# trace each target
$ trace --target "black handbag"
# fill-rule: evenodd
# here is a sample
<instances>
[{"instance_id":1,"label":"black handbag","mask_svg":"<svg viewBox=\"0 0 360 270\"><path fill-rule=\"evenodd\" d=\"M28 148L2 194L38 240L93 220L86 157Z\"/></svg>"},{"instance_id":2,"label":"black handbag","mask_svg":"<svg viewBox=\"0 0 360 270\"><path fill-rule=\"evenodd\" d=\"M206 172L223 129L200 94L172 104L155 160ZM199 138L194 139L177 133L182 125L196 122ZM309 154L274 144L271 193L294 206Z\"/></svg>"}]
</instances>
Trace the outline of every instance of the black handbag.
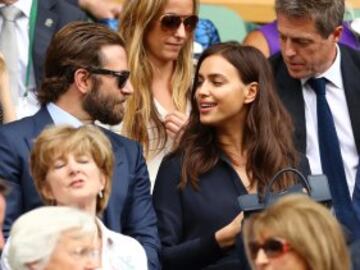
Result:
<instances>
[{"instance_id":1,"label":"black handbag","mask_svg":"<svg viewBox=\"0 0 360 270\"><path fill-rule=\"evenodd\" d=\"M306 178L301 172L296 169L292 168L285 168L276 173L265 188L263 199L257 194L247 194L238 196L238 201L240 208L244 213L245 217L255 212L258 212L266 208L274 202L280 198L286 195L294 193L300 193L305 194L310 196L313 200L326 205L326 206L331 207L331 195L326 175L322 174L314 175L310 175ZM287 172L291 172L298 176L299 182L285 190L280 192L271 192L273 184L278 180L279 176Z\"/></svg>"}]
</instances>

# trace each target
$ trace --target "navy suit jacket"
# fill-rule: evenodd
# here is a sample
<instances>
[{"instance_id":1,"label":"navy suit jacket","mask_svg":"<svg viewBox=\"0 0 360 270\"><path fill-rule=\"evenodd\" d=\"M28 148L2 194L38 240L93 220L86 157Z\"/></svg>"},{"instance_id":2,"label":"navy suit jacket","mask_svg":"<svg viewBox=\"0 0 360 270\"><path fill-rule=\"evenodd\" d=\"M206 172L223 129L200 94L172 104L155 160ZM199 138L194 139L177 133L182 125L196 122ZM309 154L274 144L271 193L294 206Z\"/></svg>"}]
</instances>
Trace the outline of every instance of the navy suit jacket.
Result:
<instances>
[{"instance_id":1,"label":"navy suit jacket","mask_svg":"<svg viewBox=\"0 0 360 270\"><path fill-rule=\"evenodd\" d=\"M280 53L278 53L270 59L273 69L277 85L278 92L280 97L291 116L295 125L295 142L300 152L306 153L306 134L305 109L303 93L300 80L290 77L286 66ZM339 45L341 52L341 69L344 88L352 128L358 153L360 153L360 52L352 49L344 45Z\"/></svg>"},{"instance_id":2,"label":"navy suit jacket","mask_svg":"<svg viewBox=\"0 0 360 270\"><path fill-rule=\"evenodd\" d=\"M115 158L115 162L111 196L106 210L103 215L104 222L108 228L135 238L142 244L146 251L148 257L150 269L159 269L158 253L160 246L156 224L156 216L152 204L152 199L150 193L150 183L147 168L139 144L131 140L104 129L103 131L111 141ZM53 124L53 120L44 106L35 115L5 125L0 127L0 176L9 183L11 190L6 200L7 204L4 226L4 233L7 237L12 224L16 218L23 213L41 205L42 203L34 185L29 169L29 155L34 139L46 126Z\"/></svg>"},{"instance_id":3,"label":"navy suit jacket","mask_svg":"<svg viewBox=\"0 0 360 270\"><path fill-rule=\"evenodd\" d=\"M73 1L68 0L69 2L62 0L38 0L38 9L36 21L35 32L34 44L32 54L34 71L35 75L36 85L39 86L43 75L43 67L45 59L47 49L52 37L57 31L70 22L75 21L84 21L86 18L86 14L77 7L69 3Z\"/></svg>"}]
</instances>

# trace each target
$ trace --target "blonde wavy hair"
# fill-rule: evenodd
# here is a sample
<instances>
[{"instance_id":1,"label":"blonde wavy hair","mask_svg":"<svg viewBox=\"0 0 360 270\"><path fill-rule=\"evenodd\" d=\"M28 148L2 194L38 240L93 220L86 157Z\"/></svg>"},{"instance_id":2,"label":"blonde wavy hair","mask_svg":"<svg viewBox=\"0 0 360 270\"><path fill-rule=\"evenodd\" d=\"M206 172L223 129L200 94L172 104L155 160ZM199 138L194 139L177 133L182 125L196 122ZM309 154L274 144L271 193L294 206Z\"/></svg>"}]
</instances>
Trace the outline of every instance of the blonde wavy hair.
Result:
<instances>
[{"instance_id":1,"label":"blonde wavy hair","mask_svg":"<svg viewBox=\"0 0 360 270\"><path fill-rule=\"evenodd\" d=\"M98 215L104 210L110 197L112 180L113 168L114 160L111 143L98 127L91 125L85 125L77 128L66 125L52 126L44 129L36 139L30 155L30 167L35 186L41 198L46 205L53 205L54 201L46 195L45 191L48 187L46 180L47 173L53 165L56 158L63 157L71 153L76 155L89 154L94 160L97 166L105 178L105 183L102 197L98 196L96 206L96 211Z\"/></svg>"},{"instance_id":2,"label":"blonde wavy hair","mask_svg":"<svg viewBox=\"0 0 360 270\"><path fill-rule=\"evenodd\" d=\"M157 138L156 147L159 151L165 146L167 139L165 128L159 117L153 101L153 97L151 89L151 83L153 79L153 73L152 66L150 62L144 40L146 34L154 20L158 19L168 0L126 0L123 6L123 10L120 19L120 33L125 40L126 48L128 55L129 68L131 71L130 79L134 89L133 95L128 98L127 103L126 113L123 120L123 128L122 132L127 136L140 142L143 146L146 157L149 158L150 145L147 127L150 122L155 123L155 133ZM192 52L192 38L190 37L181 51L176 62L171 84L172 86L172 99L177 110L185 112L189 93L193 75ZM193 6L194 14L198 13L198 0L193 0Z\"/></svg>"},{"instance_id":3,"label":"blonde wavy hair","mask_svg":"<svg viewBox=\"0 0 360 270\"><path fill-rule=\"evenodd\" d=\"M341 227L334 216L323 206L313 201L307 195L289 195L282 198L267 209L260 213L252 215L249 219L245 221L244 230L244 239L246 252L253 269L255 269L254 263L250 258L248 242L261 239L265 233L269 233L273 236L284 238L289 244L292 250L300 256L311 270L327 270L350 269L350 261Z\"/></svg>"}]
</instances>

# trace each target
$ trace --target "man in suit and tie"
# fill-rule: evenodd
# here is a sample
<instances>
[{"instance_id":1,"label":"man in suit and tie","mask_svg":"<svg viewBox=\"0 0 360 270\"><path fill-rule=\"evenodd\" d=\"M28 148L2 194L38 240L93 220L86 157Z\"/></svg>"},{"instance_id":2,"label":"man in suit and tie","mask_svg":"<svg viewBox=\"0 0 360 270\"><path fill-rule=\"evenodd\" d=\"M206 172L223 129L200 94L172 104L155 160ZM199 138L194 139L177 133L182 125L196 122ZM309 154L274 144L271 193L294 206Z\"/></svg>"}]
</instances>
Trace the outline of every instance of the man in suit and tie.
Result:
<instances>
[{"instance_id":1,"label":"man in suit and tie","mask_svg":"<svg viewBox=\"0 0 360 270\"><path fill-rule=\"evenodd\" d=\"M7 7L14 7L20 12L14 19L14 30L12 31L15 37L15 44L9 44L10 40L7 38L8 47L16 56L15 63L6 61L10 72L11 86L11 90L13 93L13 102L16 108L18 119L35 113L39 108L35 95L37 86L40 86L43 74L43 64L45 60L46 51L52 37L55 33L69 22L86 20L87 16L81 9L85 10L94 16L113 18L119 14L121 5L107 0L103 4L96 0L26 0L0 0L0 40L4 24L4 17L1 10ZM3 52L3 54L9 55L9 52ZM1 41L0 43L0 52L1 50Z\"/></svg>"},{"instance_id":2,"label":"man in suit and tie","mask_svg":"<svg viewBox=\"0 0 360 270\"><path fill-rule=\"evenodd\" d=\"M295 124L295 140L299 150L307 155L312 173L325 173L328 178L336 215L343 224L348 228L355 238L360 234L359 221L351 207L355 184L355 177L359 161L360 139L360 54L346 46L337 45L342 32L342 22L344 11L344 0L275 0L275 6L280 36L281 52L271 58L280 97L292 116Z\"/></svg>"},{"instance_id":3,"label":"man in suit and tie","mask_svg":"<svg viewBox=\"0 0 360 270\"><path fill-rule=\"evenodd\" d=\"M126 54L123 41L118 34L99 24L83 22L75 22L67 25L55 34L48 48L42 84L37 93L37 97L42 107L35 115L5 125L0 127L0 177L6 179L9 184L11 191L7 197L7 206L4 227L4 233L6 237L14 220L23 213L42 204L34 186L29 170L29 154L34 138L48 125L69 124L76 126L91 124L96 120L112 125L121 122L124 112L124 103L133 90L128 78L129 74ZM102 217L106 225L111 229L136 238L145 248L149 263L149 269L159 269L158 254L159 242L156 224L156 217L153 209L150 191L150 183L146 166L139 144L107 130L103 130L112 143L115 159L115 164L112 192L108 206Z\"/></svg>"},{"instance_id":4,"label":"man in suit and tie","mask_svg":"<svg viewBox=\"0 0 360 270\"><path fill-rule=\"evenodd\" d=\"M4 53L10 76L10 83L12 95L12 99L16 109L18 118L35 113L39 108L36 100L35 93L36 87L40 85L43 72L43 63L45 59L46 50L54 33L71 21L86 20L86 15L79 8L65 1L59 0L0 0L0 39L4 40L4 45L0 40L0 51ZM6 13L16 14L8 25ZM13 26L8 32L4 29L9 25ZM5 32L9 33L7 36Z\"/></svg>"}]
</instances>

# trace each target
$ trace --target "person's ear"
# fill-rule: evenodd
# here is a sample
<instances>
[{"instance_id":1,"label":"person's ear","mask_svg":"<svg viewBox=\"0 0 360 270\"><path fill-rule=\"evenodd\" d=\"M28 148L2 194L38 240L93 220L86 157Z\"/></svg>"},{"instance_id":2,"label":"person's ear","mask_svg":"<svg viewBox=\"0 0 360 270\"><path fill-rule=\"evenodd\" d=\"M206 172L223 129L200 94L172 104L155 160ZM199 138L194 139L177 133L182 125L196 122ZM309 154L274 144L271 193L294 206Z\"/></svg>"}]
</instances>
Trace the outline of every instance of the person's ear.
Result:
<instances>
[{"instance_id":1,"label":"person's ear","mask_svg":"<svg viewBox=\"0 0 360 270\"><path fill-rule=\"evenodd\" d=\"M343 26L337 26L333 32L332 33L332 34L334 38L334 42L337 42L335 43L339 42L340 39L343 31Z\"/></svg>"},{"instance_id":2,"label":"person's ear","mask_svg":"<svg viewBox=\"0 0 360 270\"><path fill-rule=\"evenodd\" d=\"M247 104L251 103L255 100L259 90L259 86L257 82L251 82L245 86L245 94L244 103Z\"/></svg>"},{"instance_id":3,"label":"person's ear","mask_svg":"<svg viewBox=\"0 0 360 270\"><path fill-rule=\"evenodd\" d=\"M102 192L105 188L106 184L108 180L106 176L104 175L106 174L101 173L100 178L100 182L101 190Z\"/></svg>"},{"instance_id":4,"label":"person's ear","mask_svg":"<svg viewBox=\"0 0 360 270\"><path fill-rule=\"evenodd\" d=\"M78 68L74 73L74 83L77 89L83 94L87 94L91 88L92 86L92 82L91 75L87 70L83 68Z\"/></svg>"},{"instance_id":5,"label":"person's ear","mask_svg":"<svg viewBox=\"0 0 360 270\"><path fill-rule=\"evenodd\" d=\"M41 192L44 198L45 198L49 201L56 201L55 198L55 197L52 190L50 186L47 182L46 179L42 188Z\"/></svg>"}]
</instances>

